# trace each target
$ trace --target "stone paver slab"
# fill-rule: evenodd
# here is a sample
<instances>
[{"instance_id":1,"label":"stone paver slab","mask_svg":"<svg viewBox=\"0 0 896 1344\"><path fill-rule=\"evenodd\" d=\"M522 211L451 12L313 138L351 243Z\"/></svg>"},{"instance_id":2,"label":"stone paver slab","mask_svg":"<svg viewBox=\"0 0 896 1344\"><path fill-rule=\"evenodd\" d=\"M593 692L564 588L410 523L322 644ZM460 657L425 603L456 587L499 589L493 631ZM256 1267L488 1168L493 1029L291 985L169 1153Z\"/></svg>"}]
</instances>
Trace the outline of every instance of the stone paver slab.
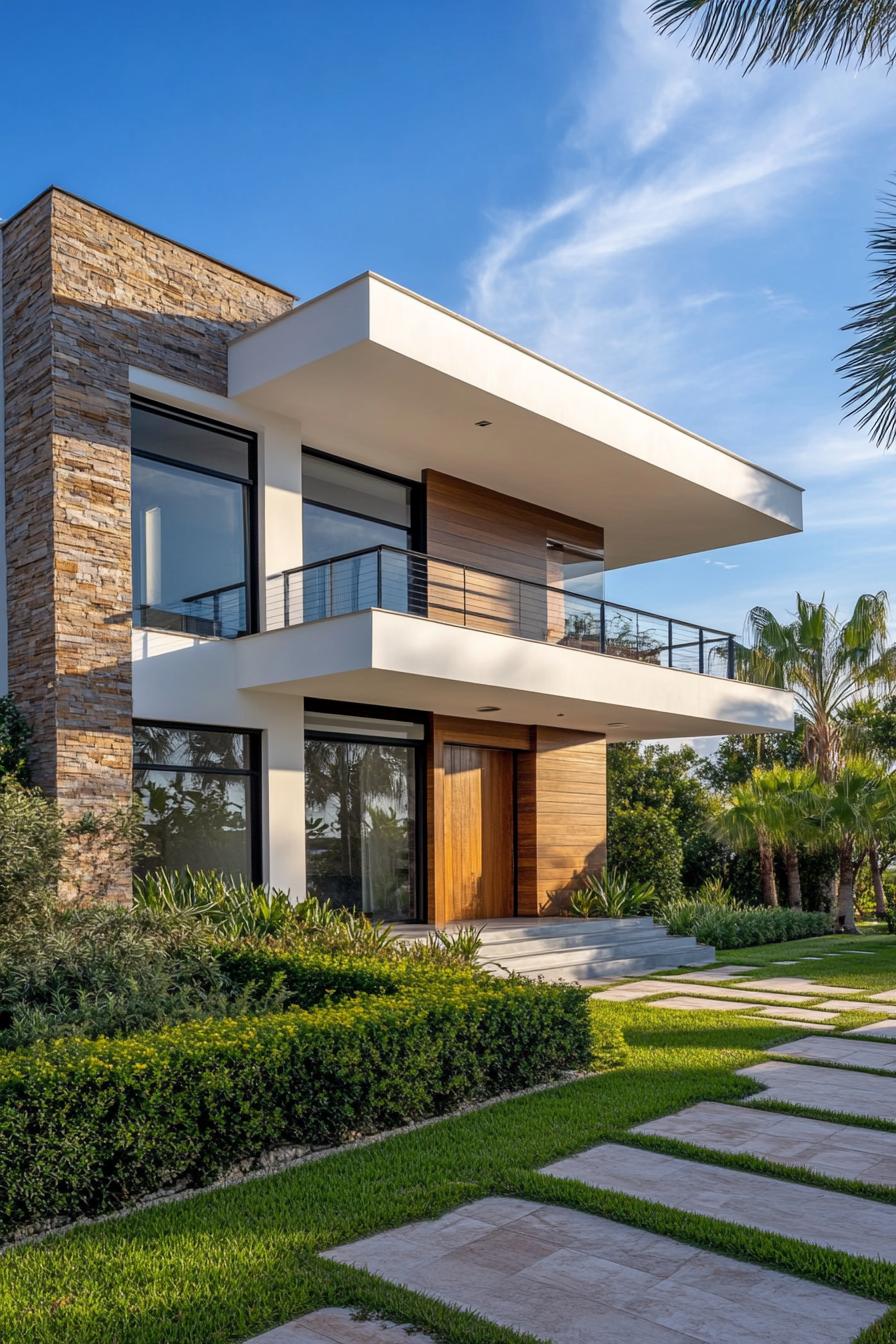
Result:
<instances>
[{"instance_id":1,"label":"stone paver slab","mask_svg":"<svg viewBox=\"0 0 896 1344\"><path fill-rule=\"evenodd\" d=\"M669 998L651 1002L648 1006L655 1008L688 1011L716 1011L720 1012L729 1011L739 1011L755 1006L748 1003L685 995L680 995Z\"/></svg>"},{"instance_id":2,"label":"stone paver slab","mask_svg":"<svg viewBox=\"0 0 896 1344\"><path fill-rule=\"evenodd\" d=\"M896 1040L896 1020L884 1020L851 1029L844 1034L848 1036L862 1035L867 1037L872 1036L887 1040Z\"/></svg>"},{"instance_id":3,"label":"stone paver slab","mask_svg":"<svg viewBox=\"0 0 896 1344\"><path fill-rule=\"evenodd\" d=\"M838 1017L836 1013L820 1011L815 1009L793 1008L783 1009L766 1007L756 1010L762 1015L777 1016L779 1020L784 1020L785 1013L788 1021L804 1021L826 1023L835 1023Z\"/></svg>"},{"instance_id":4,"label":"stone paver slab","mask_svg":"<svg viewBox=\"0 0 896 1344\"><path fill-rule=\"evenodd\" d=\"M674 978L686 981L709 982L741 977L756 969L754 966L729 966L711 967L704 970L687 971Z\"/></svg>"},{"instance_id":5,"label":"stone paver slab","mask_svg":"<svg viewBox=\"0 0 896 1344\"><path fill-rule=\"evenodd\" d=\"M432 1338L409 1327L379 1320L355 1320L350 1309L342 1308L325 1308L296 1319L250 1340L247 1344L433 1344Z\"/></svg>"},{"instance_id":6,"label":"stone paver slab","mask_svg":"<svg viewBox=\"0 0 896 1344\"><path fill-rule=\"evenodd\" d=\"M749 990L763 990L817 997L832 996L855 996L856 987L844 987L815 982L807 978L794 976L777 976L764 979L751 980L742 987Z\"/></svg>"},{"instance_id":7,"label":"stone paver slab","mask_svg":"<svg viewBox=\"0 0 896 1344\"><path fill-rule=\"evenodd\" d=\"M592 997L603 1001L618 1002L625 1002L647 997L651 995L664 992L663 986L652 986L648 989L632 985L623 984L610 989L595 992Z\"/></svg>"},{"instance_id":8,"label":"stone paver slab","mask_svg":"<svg viewBox=\"0 0 896 1344\"><path fill-rule=\"evenodd\" d=\"M682 1210L717 1218L851 1254L892 1259L896 1254L896 1206L837 1192L796 1184L776 1178L607 1142L541 1169L544 1174L581 1181L596 1188L612 1190Z\"/></svg>"},{"instance_id":9,"label":"stone paver slab","mask_svg":"<svg viewBox=\"0 0 896 1344\"><path fill-rule=\"evenodd\" d=\"M896 1079L879 1075L801 1063L791 1063L779 1060L769 1060L738 1071L767 1089L747 1102L774 1101L888 1121L896 1123Z\"/></svg>"},{"instance_id":10,"label":"stone paver slab","mask_svg":"<svg viewBox=\"0 0 896 1344\"><path fill-rule=\"evenodd\" d=\"M885 1042L860 1042L842 1036L827 1040L821 1040L816 1037L809 1037L770 1048L768 1054L804 1058L813 1062L830 1063L851 1067L896 1072L896 1047Z\"/></svg>"},{"instance_id":11,"label":"stone paver slab","mask_svg":"<svg viewBox=\"0 0 896 1344\"><path fill-rule=\"evenodd\" d=\"M647 991L648 986L652 987L650 992L659 993L670 990L685 990L690 994L707 996L717 998L746 998L752 1001L783 1005L802 1005L806 996L791 994L753 991L750 982L734 985L682 983L681 977L657 977L651 980L639 981L630 986L620 987Z\"/></svg>"},{"instance_id":12,"label":"stone paver slab","mask_svg":"<svg viewBox=\"0 0 896 1344\"><path fill-rule=\"evenodd\" d=\"M636 1127L634 1133L661 1136L728 1153L743 1153L791 1166L804 1167L830 1176L864 1180L874 1184L891 1185L896 1181L896 1133L887 1132L721 1103L703 1102L670 1116L651 1121Z\"/></svg>"},{"instance_id":13,"label":"stone paver slab","mask_svg":"<svg viewBox=\"0 0 896 1344\"><path fill-rule=\"evenodd\" d=\"M874 993L869 996L870 1000L877 1002L896 1002L896 990L890 990Z\"/></svg>"},{"instance_id":14,"label":"stone paver slab","mask_svg":"<svg viewBox=\"0 0 896 1344\"><path fill-rule=\"evenodd\" d=\"M860 1000L838 999L830 999L813 1006L823 1010L829 1010L837 1012L863 1011L868 1012L881 1012L885 1010L879 1005Z\"/></svg>"},{"instance_id":15,"label":"stone paver slab","mask_svg":"<svg viewBox=\"0 0 896 1344\"><path fill-rule=\"evenodd\" d=\"M676 1240L561 1206L508 1200L511 1210L494 1211L495 1200L484 1199L433 1222L413 1224L325 1252L327 1258L364 1269L453 1306L480 1313L493 1322L559 1344L769 1344L772 1340L796 1344L846 1344L884 1312L883 1305L686 1245ZM459 1217L467 1228L486 1226L461 1245L448 1246L443 1228Z\"/></svg>"}]
</instances>

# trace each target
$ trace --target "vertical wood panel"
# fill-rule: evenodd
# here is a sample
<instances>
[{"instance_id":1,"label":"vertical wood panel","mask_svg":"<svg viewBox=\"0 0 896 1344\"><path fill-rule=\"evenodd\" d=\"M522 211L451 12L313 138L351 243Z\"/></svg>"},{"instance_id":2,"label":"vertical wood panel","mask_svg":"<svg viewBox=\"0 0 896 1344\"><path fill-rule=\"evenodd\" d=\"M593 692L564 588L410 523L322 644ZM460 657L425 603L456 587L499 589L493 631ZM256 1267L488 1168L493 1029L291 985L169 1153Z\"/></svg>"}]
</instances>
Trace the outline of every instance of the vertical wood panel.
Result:
<instances>
[{"instance_id":1,"label":"vertical wood panel","mask_svg":"<svg viewBox=\"0 0 896 1344\"><path fill-rule=\"evenodd\" d=\"M452 563L443 567L432 561L429 567L429 610L434 619L463 623L467 626L492 632L558 641L565 632L565 603L562 596L547 594L542 588L521 586L520 579L536 586L551 583L547 552L548 538L594 550L603 547L603 528L429 469L423 473L428 555ZM465 575L451 565L472 566Z\"/></svg>"},{"instance_id":2,"label":"vertical wood panel","mask_svg":"<svg viewBox=\"0 0 896 1344\"><path fill-rule=\"evenodd\" d=\"M520 758L518 769L518 818L519 840L518 879L518 914L523 915L554 914L565 908L570 892L577 887L586 873L599 871L606 862L606 745L603 737L541 726L533 728L533 750Z\"/></svg>"}]
</instances>

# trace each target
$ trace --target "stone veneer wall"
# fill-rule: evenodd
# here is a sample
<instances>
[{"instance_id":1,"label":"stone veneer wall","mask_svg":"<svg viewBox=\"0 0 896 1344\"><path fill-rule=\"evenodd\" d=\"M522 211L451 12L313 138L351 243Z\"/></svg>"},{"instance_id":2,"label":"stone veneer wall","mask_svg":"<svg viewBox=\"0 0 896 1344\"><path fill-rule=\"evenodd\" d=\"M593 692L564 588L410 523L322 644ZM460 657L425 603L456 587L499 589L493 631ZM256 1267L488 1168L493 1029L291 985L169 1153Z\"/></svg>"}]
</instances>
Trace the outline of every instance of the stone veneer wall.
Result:
<instances>
[{"instance_id":1,"label":"stone veneer wall","mask_svg":"<svg viewBox=\"0 0 896 1344\"><path fill-rule=\"evenodd\" d=\"M122 803L131 791L131 600L129 364L218 394L227 394L227 340L290 309L293 297L55 189L49 190L4 225L3 303L10 690L34 726L34 778L70 809Z\"/></svg>"}]
</instances>

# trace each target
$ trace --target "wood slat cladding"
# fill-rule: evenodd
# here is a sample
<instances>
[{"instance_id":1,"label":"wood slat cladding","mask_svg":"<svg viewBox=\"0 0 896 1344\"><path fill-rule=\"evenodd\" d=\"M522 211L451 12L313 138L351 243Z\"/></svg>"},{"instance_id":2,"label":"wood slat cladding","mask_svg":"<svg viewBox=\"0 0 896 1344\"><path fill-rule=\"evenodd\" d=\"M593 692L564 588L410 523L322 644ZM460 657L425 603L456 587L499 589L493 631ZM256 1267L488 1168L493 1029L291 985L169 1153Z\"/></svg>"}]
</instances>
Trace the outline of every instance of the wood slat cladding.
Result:
<instances>
[{"instance_id":1,"label":"wood slat cladding","mask_svg":"<svg viewBox=\"0 0 896 1344\"><path fill-rule=\"evenodd\" d=\"M594 524L574 519L527 502L436 471L426 470L423 474L426 528L426 548L429 554L448 561L477 567L510 577L544 584L547 580L546 542L551 539L592 549L603 548L603 528Z\"/></svg>"},{"instance_id":2,"label":"wood slat cladding","mask_svg":"<svg viewBox=\"0 0 896 1344\"><path fill-rule=\"evenodd\" d=\"M443 748L443 774L446 917L448 921L486 919L513 916L514 908L514 760L512 752L502 749L446 743Z\"/></svg>"},{"instance_id":3,"label":"wood slat cladding","mask_svg":"<svg viewBox=\"0 0 896 1344\"><path fill-rule=\"evenodd\" d=\"M430 617L490 632L532 638L561 639L565 628L565 603L562 595L548 594L541 586L521 587L520 580L539 586L554 581L548 566L548 539L593 550L603 547L603 528L429 469L423 473L427 553L447 562L445 566L430 561L428 576L428 603Z\"/></svg>"},{"instance_id":4,"label":"wood slat cladding","mask_svg":"<svg viewBox=\"0 0 896 1344\"><path fill-rule=\"evenodd\" d=\"M566 730L539 726L532 728L533 748L518 759L518 824L517 913L522 916L549 915L565 910L567 899L586 873L600 871L606 861L606 743L602 737Z\"/></svg>"},{"instance_id":5,"label":"wood slat cladding","mask_svg":"<svg viewBox=\"0 0 896 1344\"><path fill-rule=\"evenodd\" d=\"M452 828L450 814L453 800L446 799L445 776L445 748L454 745L522 752L530 750L533 730L528 726L496 722L483 719L468 719L434 714L430 721L427 746L427 821L428 921L441 925L458 916L452 913L454 906L451 883L454 869L453 856L448 853L449 838ZM512 904L506 913L512 913Z\"/></svg>"},{"instance_id":6,"label":"wood slat cladding","mask_svg":"<svg viewBox=\"0 0 896 1344\"><path fill-rule=\"evenodd\" d=\"M569 894L588 872L599 872L606 860L606 743L602 737L558 728L509 724L478 719L461 719L435 715L430 722L427 769L429 906L426 918L440 925L457 918L472 919L494 917L482 906L481 910L456 907L454 893L463 886L455 880L453 815L460 803L459 795L446 796L445 765L449 744L485 748L502 748L516 753L516 913L521 916L552 915L565 909ZM495 823L497 829L507 828L506 816L494 799L484 814L486 818L500 814ZM458 862L463 868L463 854L457 855ZM478 821L471 826L478 837Z\"/></svg>"}]
</instances>

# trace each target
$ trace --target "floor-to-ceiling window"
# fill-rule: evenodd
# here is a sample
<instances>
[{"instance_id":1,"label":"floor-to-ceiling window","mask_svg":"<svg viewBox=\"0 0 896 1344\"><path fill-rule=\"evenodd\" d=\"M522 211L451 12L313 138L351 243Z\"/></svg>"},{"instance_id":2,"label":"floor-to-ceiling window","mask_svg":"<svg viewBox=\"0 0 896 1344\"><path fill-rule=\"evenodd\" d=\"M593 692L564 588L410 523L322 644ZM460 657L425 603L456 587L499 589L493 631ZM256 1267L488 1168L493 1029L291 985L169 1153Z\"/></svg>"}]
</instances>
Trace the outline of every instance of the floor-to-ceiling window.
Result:
<instances>
[{"instance_id":1,"label":"floor-to-ceiling window","mask_svg":"<svg viewBox=\"0 0 896 1344\"><path fill-rule=\"evenodd\" d=\"M154 850L144 867L219 871L230 877L260 881L259 734L251 732L158 722L134 723L134 789L142 801L147 835Z\"/></svg>"},{"instance_id":2,"label":"floor-to-ceiling window","mask_svg":"<svg viewBox=\"0 0 896 1344\"><path fill-rule=\"evenodd\" d=\"M355 466L305 448L302 457L303 561L306 566L322 561L332 562L305 571L301 600L307 621L382 604L392 610L406 610L410 599L408 563L404 553L415 546L415 487L409 481ZM370 549L378 547L394 548L380 554ZM361 557L350 553L365 551Z\"/></svg>"},{"instance_id":3,"label":"floor-to-ceiling window","mask_svg":"<svg viewBox=\"0 0 896 1344\"><path fill-rule=\"evenodd\" d=\"M254 629L253 592L255 437L247 432L135 399L132 408L132 562L135 624L200 634L233 637Z\"/></svg>"},{"instance_id":4,"label":"floor-to-ceiling window","mask_svg":"<svg viewBox=\"0 0 896 1344\"><path fill-rule=\"evenodd\" d=\"M358 714L345 714L305 707L305 764L307 888L310 895L384 919L409 920L417 915L421 844L421 773L424 730L422 723Z\"/></svg>"}]
</instances>

